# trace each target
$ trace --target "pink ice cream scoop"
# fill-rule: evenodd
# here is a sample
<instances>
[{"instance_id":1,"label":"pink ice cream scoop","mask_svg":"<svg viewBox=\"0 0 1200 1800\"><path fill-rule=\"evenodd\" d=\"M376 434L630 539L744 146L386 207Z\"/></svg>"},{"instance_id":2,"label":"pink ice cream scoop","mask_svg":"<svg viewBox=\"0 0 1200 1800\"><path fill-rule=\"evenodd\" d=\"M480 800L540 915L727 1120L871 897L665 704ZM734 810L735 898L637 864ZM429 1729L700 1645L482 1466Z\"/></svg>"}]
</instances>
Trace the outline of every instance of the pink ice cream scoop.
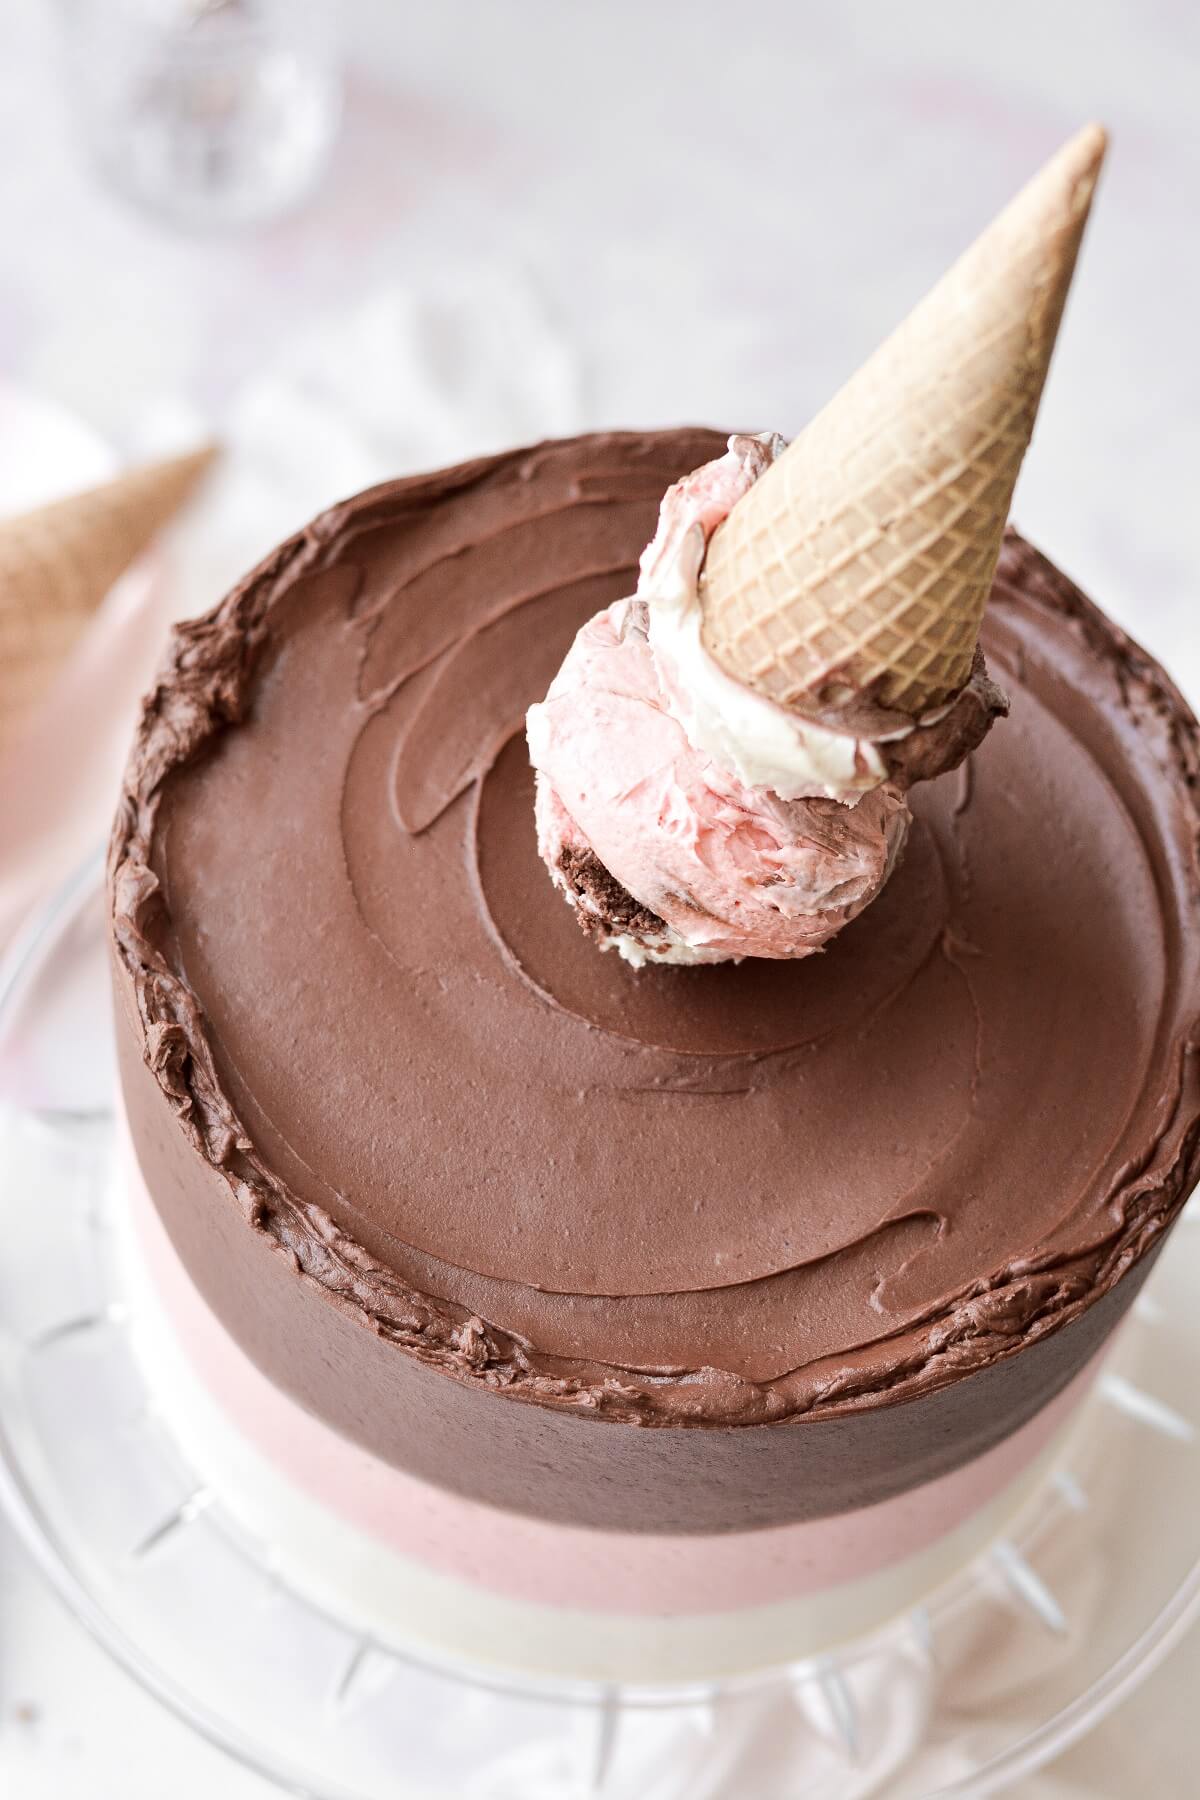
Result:
<instances>
[{"instance_id":1,"label":"pink ice cream scoop","mask_svg":"<svg viewBox=\"0 0 1200 1800\"><path fill-rule=\"evenodd\" d=\"M794 958L815 952L876 897L896 863L909 825L906 766L930 767L947 767L978 740L1004 702L979 665L960 703L875 740L814 723L753 692L720 668L703 647L697 582L709 537L775 456L779 439L734 437L726 454L677 483L664 497L656 536L643 555L637 594L596 615L580 630L544 701L527 715L528 742L537 777L536 814L540 855L586 932L630 961L709 962L745 957Z\"/></svg>"}]
</instances>

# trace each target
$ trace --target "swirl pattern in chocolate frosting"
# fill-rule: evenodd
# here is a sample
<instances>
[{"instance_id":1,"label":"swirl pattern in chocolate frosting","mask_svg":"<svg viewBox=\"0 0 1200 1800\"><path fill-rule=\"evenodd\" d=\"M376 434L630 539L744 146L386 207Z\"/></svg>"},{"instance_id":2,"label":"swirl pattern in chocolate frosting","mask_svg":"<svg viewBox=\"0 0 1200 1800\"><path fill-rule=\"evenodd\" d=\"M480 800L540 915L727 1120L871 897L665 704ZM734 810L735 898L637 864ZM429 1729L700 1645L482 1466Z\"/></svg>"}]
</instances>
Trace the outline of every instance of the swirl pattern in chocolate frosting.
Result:
<instances>
[{"instance_id":1,"label":"swirl pattern in chocolate frosting","mask_svg":"<svg viewBox=\"0 0 1200 1800\"><path fill-rule=\"evenodd\" d=\"M403 1352L460 1379L540 1403L650 1425L752 1423L857 1410L930 1392L1056 1331L1085 1310L1160 1240L1196 1176L1200 1141L1197 726L1160 669L1025 542L1007 538L984 637L1014 715L961 770L916 790L905 859L880 899L823 954L804 962L635 971L589 946L537 860L522 722L584 618L633 588L635 564L668 483L720 450L720 434L690 431L586 436L385 485L333 509L277 551L209 616L179 629L139 728L109 855L115 944L135 994L145 1059L183 1134L226 1182L250 1229L275 1241L305 1279Z\"/></svg>"}]
</instances>

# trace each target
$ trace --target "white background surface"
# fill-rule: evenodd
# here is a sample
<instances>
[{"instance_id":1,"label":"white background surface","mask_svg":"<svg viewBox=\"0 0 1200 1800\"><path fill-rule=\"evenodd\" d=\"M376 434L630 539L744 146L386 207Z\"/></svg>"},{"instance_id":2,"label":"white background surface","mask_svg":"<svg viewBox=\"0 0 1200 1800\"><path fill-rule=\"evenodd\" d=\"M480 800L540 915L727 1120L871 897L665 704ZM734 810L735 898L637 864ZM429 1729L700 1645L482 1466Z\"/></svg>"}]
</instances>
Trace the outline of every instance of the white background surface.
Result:
<instances>
[{"instance_id":1,"label":"white background surface","mask_svg":"<svg viewBox=\"0 0 1200 1800\"><path fill-rule=\"evenodd\" d=\"M731 8L711 0L614 0L592 8L549 0L444 0L428 8L352 0L343 9L352 61L348 119L332 173L309 209L267 232L228 240L172 237L98 190L77 156L54 59L53 12L37 0L6 0L0 29L0 366L72 407L126 448L143 442L183 403L216 425L286 336L339 314L383 285L470 282L473 264L516 267L542 295L559 336L578 350L577 412L585 425L701 421L794 431L1040 161L1083 119L1099 115L1114 129L1114 150L1015 513L1023 528L1167 661L1194 700L1200 695L1196 518L1200 289L1200 19L1190 0L1019 0L988 8L955 0L847 0ZM187 1735L109 1666L46 1596L0 1529L0 1795L6 1800L263 1799L266 1790ZM1191 1795L1198 1657L1192 1644L1090 1745L1026 1793L1171 1800ZM414 396L380 393L378 406L401 413ZM441 444L431 462L476 448ZM558 426L532 409L531 433Z\"/></svg>"}]
</instances>

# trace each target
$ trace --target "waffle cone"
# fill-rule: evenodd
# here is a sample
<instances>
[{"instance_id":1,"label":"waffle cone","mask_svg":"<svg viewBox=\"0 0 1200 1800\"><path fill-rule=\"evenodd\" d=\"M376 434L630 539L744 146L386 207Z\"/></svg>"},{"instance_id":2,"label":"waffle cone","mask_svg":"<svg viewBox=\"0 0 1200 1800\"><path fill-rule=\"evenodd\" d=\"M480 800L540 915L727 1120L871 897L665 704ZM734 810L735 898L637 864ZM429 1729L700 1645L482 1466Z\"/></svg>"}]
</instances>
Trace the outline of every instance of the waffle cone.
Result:
<instances>
[{"instance_id":1,"label":"waffle cone","mask_svg":"<svg viewBox=\"0 0 1200 1800\"><path fill-rule=\"evenodd\" d=\"M207 448L128 473L104 486L60 500L13 519L0 521L0 730L36 701L49 685L59 665L110 588L182 504L215 453Z\"/></svg>"},{"instance_id":2,"label":"waffle cone","mask_svg":"<svg viewBox=\"0 0 1200 1800\"><path fill-rule=\"evenodd\" d=\"M770 698L804 712L826 713L865 698L916 716L957 694L969 675L1015 483L1032 430L1106 142L1102 128L1091 125L1064 146L734 508L709 544L702 589L705 643L726 671Z\"/></svg>"}]
</instances>

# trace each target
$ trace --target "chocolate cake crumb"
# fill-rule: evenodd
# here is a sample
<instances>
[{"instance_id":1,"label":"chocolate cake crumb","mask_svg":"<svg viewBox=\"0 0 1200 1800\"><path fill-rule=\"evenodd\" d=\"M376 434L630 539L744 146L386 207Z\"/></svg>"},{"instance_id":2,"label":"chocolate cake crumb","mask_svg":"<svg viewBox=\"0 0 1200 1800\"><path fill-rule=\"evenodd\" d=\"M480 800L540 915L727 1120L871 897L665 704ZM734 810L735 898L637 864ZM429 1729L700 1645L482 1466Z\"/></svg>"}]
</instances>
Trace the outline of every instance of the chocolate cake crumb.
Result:
<instances>
[{"instance_id":1,"label":"chocolate cake crumb","mask_svg":"<svg viewBox=\"0 0 1200 1800\"><path fill-rule=\"evenodd\" d=\"M581 849L563 845L558 856L558 866L573 894L586 903L576 911L580 924L588 936L624 934L654 938L666 933L665 923L658 915L640 903L614 877L591 849Z\"/></svg>"}]
</instances>

